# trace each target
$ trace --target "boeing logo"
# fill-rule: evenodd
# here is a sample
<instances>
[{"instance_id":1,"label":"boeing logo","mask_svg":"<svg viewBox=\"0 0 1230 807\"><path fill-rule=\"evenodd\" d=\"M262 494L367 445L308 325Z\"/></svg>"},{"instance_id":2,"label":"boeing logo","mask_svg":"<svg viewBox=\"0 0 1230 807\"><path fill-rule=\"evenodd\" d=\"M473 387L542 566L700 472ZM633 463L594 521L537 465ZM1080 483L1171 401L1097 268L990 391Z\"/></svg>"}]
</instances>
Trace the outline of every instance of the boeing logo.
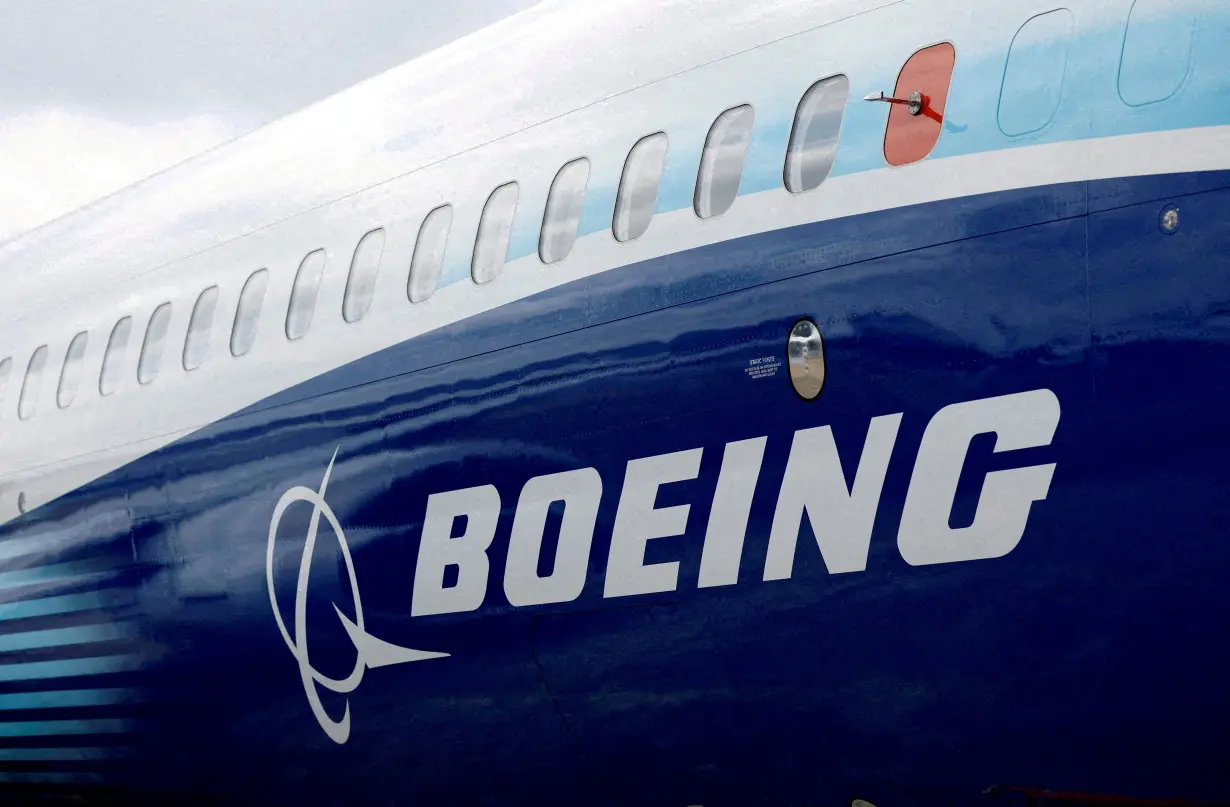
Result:
<instances>
[{"instance_id":1,"label":"boeing logo","mask_svg":"<svg viewBox=\"0 0 1230 807\"><path fill-rule=\"evenodd\" d=\"M1009 554L1023 538L1034 502L1047 498L1055 464L1016 467L985 474L971 524L951 527L951 516L972 438L994 433L996 454L1051 445L1060 420L1060 404L1053 392L1044 389L950 405L933 415L918 446L897 532L897 552L911 566L993 559ZM321 705L317 685L338 693L352 693L366 669L443 656L393 645L366 634L355 570L340 524L324 499L333 459L317 491L297 486L283 494L270 522L267 565L271 604L282 636L297 661L311 708L328 735L341 744L349 735L349 704L340 722L330 719ZM830 426L795 431L771 519L760 578L765 582L791 578L803 521L806 517L822 560L830 575L864 572L889 464L896 447L902 413L872 417L850 484ZM505 599L514 607L565 603L579 599L586 586L604 484L597 468L589 467L531 478L522 485L511 523L502 582ZM411 616L475 612L487 599L492 561L488 555L504 510L497 487L486 485L428 495L413 580ZM656 506L660 488L698 478L704 448L628 460L607 545L602 597L613 598L676 591L680 582L680 560L646 563L649 541L687 533L691 505ZM700 552L698 588L735 585L743 578L744 547L768 438L758 437L725 444ZM330 679L316 671L308 660L305 619L309 568L322 514L338 538L350 581L356 619L337 612L359 654L352 674L343 680ZM273 594L274 543L279 521L288 507L301 501L314 507L302 556L296 592L294 637L287 631ZM548 511L559 504L563 509L552 558L543 558Z\"/></svg>"},{"instance_id":2,"label":"boeing logo","mask_svg":"<svg viewBox=\"0 0 1230 807\"><path fill-rule=\"evenodd\" d=\"M322 729L336 743L346 743L350 733L350 710L347 702L341 719L333 720L324 709L317 686L342 694L351 693L358 687L367 669L443 657L449 654L416 650L391 644L368 634L365 629L361 598L354 566L342 527L324 498L336 455L336 449L317 491L299 485L285 492L277 504L270 522L267 550L267 582L274 618L287 647L297 659L304 689L313 712ZM355 614L354 620L349 619L335 604L334 608L357 652L354 668L346 678L336 679L324 675L313 667L309 658L306 627L307 596L312 556L322 515L330 525L338 541L349 579ZM278 527L286 509L298 502L311 503L313 509L300 561L294 605L294 637L288 631L276 599L274 584L274 553Z\"/></svg>"}]
</instances>

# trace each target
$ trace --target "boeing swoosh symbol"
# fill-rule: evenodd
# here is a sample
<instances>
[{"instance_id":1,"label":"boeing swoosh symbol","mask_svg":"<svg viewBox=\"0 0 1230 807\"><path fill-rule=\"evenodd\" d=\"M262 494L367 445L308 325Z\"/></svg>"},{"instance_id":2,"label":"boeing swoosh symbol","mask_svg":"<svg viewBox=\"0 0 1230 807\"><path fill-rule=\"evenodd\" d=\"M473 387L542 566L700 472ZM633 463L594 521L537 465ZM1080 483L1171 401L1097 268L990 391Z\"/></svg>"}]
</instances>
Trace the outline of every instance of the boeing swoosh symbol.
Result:
<instances>
[{"instance_id":1,"label":"boeing swoosh symbol","mask_svg":"<svg viewBox=\"0 0 1230 807\"><path fill-rule=\"evenodd\" d=\"M349 739L351 723L348 699L341 719L335 721L326 713L317 686L339 694L348 694L357 689L367 669L445 657L450 654L412 649L390 643L369 634L365 629L361 598L354 566L344 532L337 518L325 500L326 489L337 454L336 449L317 491L299 485L286 491L275 507L269 526L266 563L267 583L271 606L278 628L287 647L297 660L307 699L318 722L329 738L340 745ZM346 678L335 679L322 674L312 666L309 658L306 625L307 594L312 558L322 515L330 525L338 541L349 579L355 614L353 621L334 604L334 609L357 652L354 669ZM274 584L274 554L278 527L286 509L299 501L314 505L300 561L294 607L294 636L288 631L276 600Z\"/></svg>"}]
</instances>

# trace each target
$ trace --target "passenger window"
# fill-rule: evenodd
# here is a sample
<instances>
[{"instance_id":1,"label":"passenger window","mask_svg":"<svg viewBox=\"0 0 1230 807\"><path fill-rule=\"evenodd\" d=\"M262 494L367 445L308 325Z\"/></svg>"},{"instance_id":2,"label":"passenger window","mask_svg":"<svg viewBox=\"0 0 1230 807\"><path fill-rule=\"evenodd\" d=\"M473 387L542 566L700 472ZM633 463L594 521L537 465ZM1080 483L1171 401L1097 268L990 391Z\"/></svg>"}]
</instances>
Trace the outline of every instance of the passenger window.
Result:
<instances>
[{"instance_id":1,"label":"passenger window","mask_svg":"<svg viewBox=\"0 0 1230 807\"><path fill-rule=\"evenodd\" d=\"M320 280L322 276L326 261L324 250L316 250L305 257L298 268L291 293L285 328L288 339L294 340L303 336L309 331L317 299Z\"/></svg>"},{"instance_id":2,"label":"passenger window","mask_svg":"<svg viewBox=\"0 0 1230 807\"><path fill-rule=\"evenodd\" d=\"M920 93L923 102L919 115L912 114L907 104L892 104L890 108L884 147L885 158L890 165L899 166L923 160L930 154L940 138L956 54L955 49L950 43L941 43L916 52L901 69L894 92L896 98L908 98L915 92Z\"/></svg>"},{"instance_id":3,"label":"passenger window","mask_svg":"<svg viewBox=\"0 0 1230 807\"><path fill-rule=\"evenodd\" d=\"M472 261L472 276L475 283L484 284L495 280L501 272L506 259L514 216L518 200L519 190L517 183L511 182L496 188L489 197L482 213Z\"/></svg>"},{"instance_id":4,"label":"passenger window","mask_svg":"<svg viewBox=\"0 0 1230 807\"><path fill-rule=\"evenodd\" d=\"M542 261L549 264L562 260L569 254L576 240L590 172L589 159L579 158L564 165L557 174L550 189L540 237L539 252Z\"/></svg>"},{"instance_id":5,"label":"passenger window","mask_svg":"<svg viewBox=\"0 0 1230 807\"><path fill-rule=\"evenodd\" d=\"M1135 0L1132 6L1124 36L1118 80L1118 89L1122 101L1131 106L1142 106L1163 101L1175 95L1180 90L1191 71L1196 33L1203 4L1171 0ZM1209 7L1224 5L1220 2Z\"/></svg>"},{"instance_id":6,"label":"passenger window","mask_svg":"<svg viewBox=\"0 0 1230 807\"><path fill-rule=\"evenodd\" d=\"M156 308L148 324L138 364L138 381L142 384L147 384L153 381L159 373L162 356L172 310L170 303L163 303Z\"/></svg>"},{"instance_id":7,"label":"passenger window","mask_svg":"<svg viewBox=\"0 0 1230 807\"><path fill-rule=\"evenodd\" d=\"M343 315L346 322L351 323L361 320L369 311L380 264L385 238L383 229L376 229L365 234L356 247L353 257L343 300Z\"/></svg>"},{"instance_id":8,"label":"passenger window","mask_svg":"<svg viewBox=\"0 0 1230 807\"><path fill-rule=\"evenodd\" d=\"M2 404L6 396L9 380L11 375L12 361L11 356L0 361L0 404Z\"/></svg>"},{"instance_id":9,"label":"passenger window","mask_svg":"<svg viewBox=\"0 0 1230 807\"><path fill-rule=\"evenodd\" d=\"M738 193L754 120L754 109L749 105L744 105L724 111L715 121L708 134L702 155L694 197L694 208L699 218L706 219L723 214L731 207Z\"/></svg>"},{"instance_id":10,"label":"passenger window","mask_svg":"<svg viewBox=\"0 0 1230 807\"><path fill-rule=\"evenodd\" d=\"M432 210L426 217L420 228L412 258L407 288L408 299L415 303L424 301L431 297L437 287L441 275L452 218L452 206L444 205Z\"/></svg>"},{"instance_id":11,"label":"passenger window","mask_svg":"<svg viewBox=\"0 0 1230 807\"><path fill-rule=\"evenodd\" d=\"M20 420L27 420L35 414L37 407L41 386L43 370L46 364L48 353L48 347L44 345L36 349L29 362L20 395L18 412Z\"/></svg>"},{"instance_id":12,"label":"passenger window","mask_svg":"<svg viewBox=\"0 0 1230 807\"><path fill-rule=\"evenodd\" d=\"M201 366L208 352L219 294L218 286L211 286L200 294L195 304L188 328L182 360L185 371L191 371Z\"/></svg>"},{"instance_id":13,"label":"passenger window","mask_svg":"<svg viewBox=\"0 0 1230 807\"><path fill-rule=\"evenodd\" d=\"M112 394L118 387L121 377L123 364L132 327L132 319L129 315L119 320L112 330L104 358L99 384L100 394L104 396Z\"/></svg>"},{"instance_id":14,"label":"passenger window","mask_svg":"<svg viewBox=\"0 0 1230 807\"><path fill-rule=\"evenodd\" d=\"M660 182L668 146L668 140L665 133L660 132L643 138L634 145L626 160L618 191L613 222L613 234L618 241L625 242L639 238L648 228L655 211Z\"/></svg>"},{"instance_id":15,"label":"passenger window","mask_svg":"<svg viewBox=\"0 0 1230 807\"><path fill-rule=\"evenodd\" d=\"M1067 9L1058 9L1034 17L1027 21L1015 35L1009 51L999 102L998 121L1001 131L1008 136L1019 136L1038 131L1050 123L1059 107L1064 83L1074 22L1073 14Z\"/></svg>"},{"instance_id":16,"label":"passenger window","mask_svg":"<svg viewBox=\"0 0 1230 807\"><path fill-rule=\"evenodd\" d=\"M259 317L268 282L268 270L260 269L253 273L247 280L242 290L233 325L230 342L230 349L233 356L237 357L242 356L250 351L256 336Z\"/></svg>"},{"instance_id":17,"label":"passenger window","mask_svg":"<svg viewBox=\"0 0 1230 807\"><path fill-rule=\"evenodd\" d=\"M88 332L82 331L75 335L66 352L61 374L57 390L57 405L62 409L69 407L74 401L79 384L82 370L82 365L88 342Z\"/></svg>"},{"instance_id":18,"label":"passenger window","mask_svg":"<svg viewBox=\"0 0 1230 807\"><path fill-rule=\"evenodd\" d=\"M792 129L785 163L784 182L788 191L796 194L814 190L827 179L835 162L849 91L849 82L846 76L838 75L818 81L808 89L798 105Z\"/></svg>"}]
</instances>

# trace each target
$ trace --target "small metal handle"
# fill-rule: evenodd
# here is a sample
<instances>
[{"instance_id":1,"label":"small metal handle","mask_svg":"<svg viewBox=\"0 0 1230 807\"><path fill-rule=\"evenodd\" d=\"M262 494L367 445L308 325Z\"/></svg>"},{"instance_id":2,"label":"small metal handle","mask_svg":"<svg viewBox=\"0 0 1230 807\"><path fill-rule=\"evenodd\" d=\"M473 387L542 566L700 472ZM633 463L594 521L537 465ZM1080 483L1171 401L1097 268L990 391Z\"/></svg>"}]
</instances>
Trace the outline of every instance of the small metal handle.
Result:
<instances>
[{"instance_id":1,"label":"small metal handle","mask_svg":"<svg viewBox=\"0 0 1230 807\"><path fill-rule=\"evenodd\" d=\"M907 106L908 113L914 116L922 115L926 100L922 93L919 91L912 92L909 97L904 99L887 96L883 91L866 96L864 100L870 102L884 102L892 104L898 104Z\"/></svg>"}]
</instances>

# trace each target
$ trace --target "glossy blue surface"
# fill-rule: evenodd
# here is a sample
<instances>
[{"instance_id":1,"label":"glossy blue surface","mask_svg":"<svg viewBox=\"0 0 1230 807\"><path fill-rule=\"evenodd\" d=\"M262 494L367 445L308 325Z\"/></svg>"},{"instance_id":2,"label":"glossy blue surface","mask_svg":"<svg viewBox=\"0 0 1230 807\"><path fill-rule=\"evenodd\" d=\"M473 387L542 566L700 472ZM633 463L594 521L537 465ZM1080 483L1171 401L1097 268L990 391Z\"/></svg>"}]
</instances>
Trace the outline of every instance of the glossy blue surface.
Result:
<instances>
[{"instance_id":1,"label":"glossy blue surface","mask_svg":"<svg viewBox=\"0 0 1230 807\"><path fill-rule=\"evenodd\" d=\"M432 333L327 374L196 433L4 527L0 547L20 547L26 573L0 589L0 623L0 659L69 671L49 683L0 679L9 732L0 732L0 776L101 775L142 792L212 793L223 803L774 805L840 804L857 795L883 806L980 803L985 787L1007 783L1148 797L1223 799L1230 706L1225 534L1230 364L1230 174L1205 174L1073 184L969 198L769 233L606 272ZM295 664L274 627L264 575L270 512L290 486L316 488L336 448L327 501L343 525L361 584L368 631L395 644L447 651L448 659L371 671L349 701L355 727L345 746L329 741L310 713ZM897 526L923 428L947 404L1036 389L1053 390L1064 413L1051 446L995 455L989 434L973 443L950 523L970 523L986 472L1027 464L1058 463L1049 496L1035 505L1021 545L999 560L911 568L897 552ZM831 424L849 482L872 417L903 412L864 572L830 576L804 525L791 580L761 582L769 524L794 430ZM514 609L504 597L502 575L516 496L531 476L586 467L599 471L604 489L584 592L574 603ZM503 501L484 605L472 613L410 618L415 557L428 494L492 483ZM670 593L609 601L601 595L612 523L628 459L704 447L699 478L662 487L656 506L692 505L685 535L650 541L646 562L680 561L680 586ZM737 586L697 590L700 551L725 442L768 435ZM355 654L331 604L350 614L349 585L333 540L322 540L314 556L308 607L314 665L327 675L346 676ZM799 401L786 376L750 378L749 361L783 354L789 327L805 315L825 333L828 384L816 404ZM279 528L278 601L287 614L310 508L289 511ZM1157 220L1166 203L1182 209L1180 232L1164 235ZM50 721L75 721L44 747L29 742ZM3 748L80 748L33 757Z\"/></svg>"}]
</instances>

